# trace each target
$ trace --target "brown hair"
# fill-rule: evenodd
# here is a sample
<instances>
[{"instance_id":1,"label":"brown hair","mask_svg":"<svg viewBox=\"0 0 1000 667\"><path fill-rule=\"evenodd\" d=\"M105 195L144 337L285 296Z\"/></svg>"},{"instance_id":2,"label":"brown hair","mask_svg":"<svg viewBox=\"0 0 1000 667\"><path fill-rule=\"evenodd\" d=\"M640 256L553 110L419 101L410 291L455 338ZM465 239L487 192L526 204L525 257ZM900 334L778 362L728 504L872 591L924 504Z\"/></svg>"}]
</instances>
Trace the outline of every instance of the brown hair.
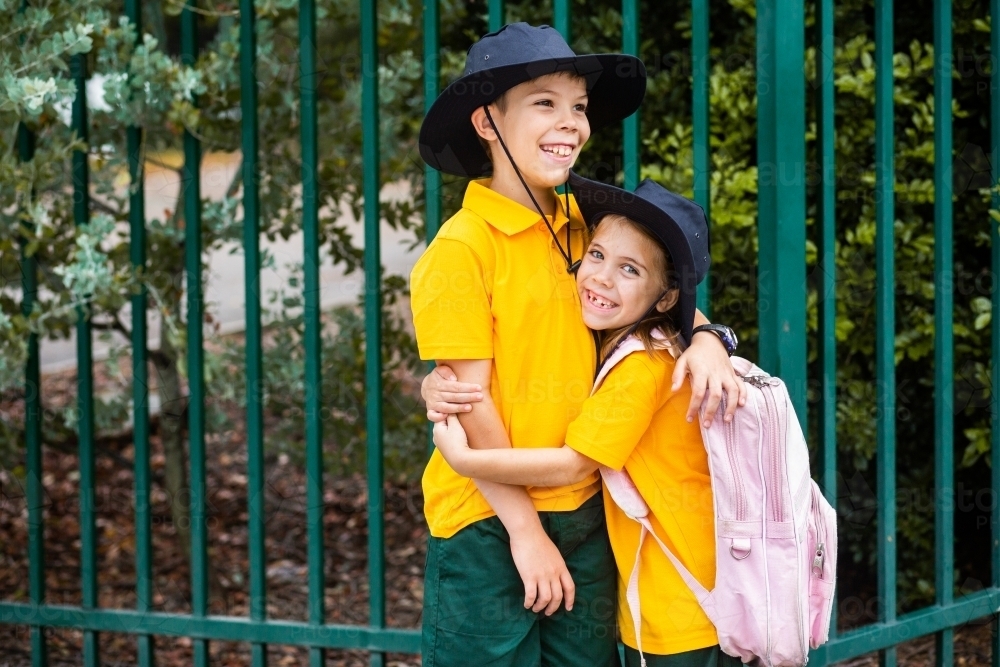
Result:
<instances>
[{"instance_id":1,"label":"brown hair","mask_svg":"<svg viewBox=\"0 0 1000 667\"><path fill-rule=\"evenodd\" d=\"M496 107L501 113L506 113L507 107L507 96L509 90L503 93L490 103ZM491 164L493 163L493 159L489 142L477 133L477 137Z\"/></svg>"},{"instance_id":2,"label":"brown hair","mask_svg":"<svg viewBox=\"0 0 1000 667\"><path fill-rule=\"evenodd\" d=\"M658 277L660 285L660 294L674 292L674 302L666 312L662 312L654 307L637 323L632 323L616 329L599 332L599 361L603 362L630 333L638 337L649 355L653 356L656 351L665 349L670 346L678 346L682 351L685 345L679 334L676 319L679 314L678 283L669 253L662 243L644 226L624 216L616 214L608 214L600 219L593 229L594 234L601 225L609 221L613 224L626 225L639 232L651 246L655 248L656 265L649 270ZM666 339L654 338L653 332L658 329L665 335Z\"/></svg>"}]
</instances>

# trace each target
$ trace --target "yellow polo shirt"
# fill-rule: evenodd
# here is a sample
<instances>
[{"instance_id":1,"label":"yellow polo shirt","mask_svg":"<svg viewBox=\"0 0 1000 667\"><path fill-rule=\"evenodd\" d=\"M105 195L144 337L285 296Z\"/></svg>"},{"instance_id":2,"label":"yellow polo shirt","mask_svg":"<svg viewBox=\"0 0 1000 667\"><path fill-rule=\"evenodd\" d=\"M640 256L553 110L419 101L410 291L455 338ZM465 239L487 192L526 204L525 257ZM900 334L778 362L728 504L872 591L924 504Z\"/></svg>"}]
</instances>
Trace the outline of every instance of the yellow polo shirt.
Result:
<instances>
[{"instance_id":1,"label":"yellow polo shirt","mask_svg":"<svg viewBox=\"0 0 1000 667\"><path fill-rule=\"evenodd\" d=\"M461 208L441 229L414 267L411 276L411 305L419 352L422 359L493 359L491 394L513 447L562 447L568 425L578 414L591 389L596 356L593 338L583 322L575 281L539 214L489 189L489 180L470 182ZM496 515L471 479L459 476L435 450L423 474L424 510L432 536L447 538L473 522ZM567 511L576 509L601 487L596 473L577 483L558 487L531 487L527 489L538 511ZM585 227L575 201L570 196L572 257L579 260L585 248ZM566 218L561 209L550 221L564 246Z\"/></svg>"},{"instance_id":2,"label":"yellow polo shirt","mask_svg":"<svg viewBox=\"0 0 1000 667\"><path fill-rule=\"evenodd\" d=\"M666 350L650 356L644 350L632 353L613 368L598 391L584 404L581 416L569 426L566 443L573 449L613 469L626 469L651 510L650 520L655 532L707 589L714 589L715 569L714 510L707 455L697 422L687 423L685 416L691 397L689 382L674 394L670 387L675 362ZM642 548L639 581L643 651L666 656L718 644L717 632L667 557L653 539L647 538ZM618 570L618 621L624 644L637 648L633 622L626 599L628 580L634 566L640 528L605 493L605 506L609 535Z\"/></svg>"}]
</instances>

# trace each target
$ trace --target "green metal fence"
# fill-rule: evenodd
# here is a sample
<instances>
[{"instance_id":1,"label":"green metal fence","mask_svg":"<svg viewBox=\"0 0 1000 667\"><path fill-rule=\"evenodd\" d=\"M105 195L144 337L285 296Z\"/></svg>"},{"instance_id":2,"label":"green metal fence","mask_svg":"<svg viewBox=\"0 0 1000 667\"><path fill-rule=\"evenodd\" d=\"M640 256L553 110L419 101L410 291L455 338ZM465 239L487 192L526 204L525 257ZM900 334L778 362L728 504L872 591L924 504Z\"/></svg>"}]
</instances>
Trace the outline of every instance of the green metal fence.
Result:
<instances>
[{"instance_id":1,"label":"green metal fence","mask_svg":"<svg viewBox=\"0 0 1000 667\"><path fill-rule=\"evenodd\" d=\"M25 412L30 603L0 602L0 622L30 626L33 665L46 665L45 627L69 627L83 630L84 665L98 665L99 632L136 635L139 665L153 665L153 637L192 637L195 665L208 665L208 643L213 639L251 642L254 666L265 665L267 643L309 646L311 665L323 665L326 647L370 650L373 665L383 665L384 652L418 653L419 631L385 628L381 401L367 401L370 616L369 626L334 625L324 622L323 466L320 386L319 242L314 0L299 0L306 366L306 430L309 613L307 623L266 618L254 1L240 0L247 386L250 617L208 616L202 297L198 278L187 280L192 614L180 615L152 611L151 531L145 293L133 295L136 607L133 611L97 608L91 326L82 317L77 325L82 603L79 607L45 604L40 395L29 392ZM936 634L938 666L953 664L953 627L993 614L993 665L1000 666L1000 507L992 506L991 585L983 591L953 599L952 182L947 160L936 160L935 169L935 605L896 617L892 0L875 0L878 622L832 638L810 656L814 664L827 664L880 650L881 665L895 665L895 645L923 635ZM806 415L805 178L773 179L759 184L759 265L774 268L760 274L760 364L787 379L799 415ZM796 174L805 161L805 0L757 0L758 162L774 165L775 173ZM837 500L834 261L836 184L834 174L833 0L816 0L818 155L824 177L819 190L819 473L830 500ZM692 0L694 196L707 210L709 202L708 0ZM361 1L364 192L378 192L378 89L375 1ZM378 197L366 197L364 205L368 396L381 397ZM934 0L935 155L951 155L951 3ZM200 276L199 139L184 133L186 275ZM131 263L145 266L140 127L129 128ZM993 182L1000 176L1000 0L991 0ZM425 91L428 106L439 92L437 1L424 2ZM639 125L637 116L624 120L623 179L629 188L639 181ZM78 224L88 220L88 173L85 153L76 153L73 160L74 216ZM640 34L639 0L622 0L622 51L638 55ZM72 110L73 128L87 138L85 58L76 55L71 66L79 93ZM441 225L440 174L426 170L428 236ZM1000 392L992 392L992 489L1000 492ZM182 60L196 58L197 14L191 1L181 16ZM30 313L37 291L35 259L23 257L23 309ZM553 25L568 37L571 8L568 0L553 0ZM38 339L30 337L26 385L39 387ZM32 160L33 135L22 125L16 137L21 161ZM505 22L503 0L488 0L490 29ZM1000 359L1000 317L992 318L992 359ZM139 0L125 0L124 12L137 25L141 21ZM992 273L1000 276L1000 246L993 235ZM992 385L1000 388L1000 364L993 364ZM1000 289L992 290L993 312L1000 312ZM701 290L700 305L709 311L708 290Z\"/></svg>"}]
</instances>

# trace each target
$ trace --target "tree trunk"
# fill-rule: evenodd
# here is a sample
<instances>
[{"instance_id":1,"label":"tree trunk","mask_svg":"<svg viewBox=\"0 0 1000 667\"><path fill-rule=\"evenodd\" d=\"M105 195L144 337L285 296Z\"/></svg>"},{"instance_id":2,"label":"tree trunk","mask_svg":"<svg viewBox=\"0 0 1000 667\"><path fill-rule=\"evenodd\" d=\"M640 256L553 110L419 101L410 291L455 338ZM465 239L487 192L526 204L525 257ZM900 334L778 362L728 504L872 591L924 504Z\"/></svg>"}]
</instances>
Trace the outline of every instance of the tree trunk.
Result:
<instances>
[{"instance_id":1,"label":"tree trunk","mask_svg":"<svg viewBox=\"0 0 1000 667\"><path fill-rule=\"evenodd\" d=\"M171 340L166 322L160 321L160 354L151 356L159 378L160 408L160 435L166 467L167 493L170 499L170 515L177 533L177 540L186 561L191 560L191 489L188 477L188 452L184 445L190 397L183 394L178 365L185 352L176 348ZM169 285L161 286L160 293L167 302L166 311L173 313L184 313L184 291L175 287L184 284L185 277L183 252L174 257L176 264L165 259L163 263L172 267L173 279ZM225 605L225 593L221 587L215 565L210 557L205 562L210 608L215 601ZM178 196L172 219L173 226L179 230L183 223L183 188ZM177 326L183 327L186 323L178 321Z\"/></svg>"},{"instance_id":2,"label":"tree trunk","mask_svg":"<svg viewBox=\"0 0 1000 667\"><path fill-rule=\"evenodd\" d=\"M187 475L187 456L183 437L187 408L187 398L182 395L180 375L178 369L179 355L170 340L165 326L161 332L160 355L154 355L154 365L157 371L160 406L159 432L164 451L166 487L170 504L172 520L181 549L186 559L190 557L189 489Z\"/></svg>"}]
</instances>

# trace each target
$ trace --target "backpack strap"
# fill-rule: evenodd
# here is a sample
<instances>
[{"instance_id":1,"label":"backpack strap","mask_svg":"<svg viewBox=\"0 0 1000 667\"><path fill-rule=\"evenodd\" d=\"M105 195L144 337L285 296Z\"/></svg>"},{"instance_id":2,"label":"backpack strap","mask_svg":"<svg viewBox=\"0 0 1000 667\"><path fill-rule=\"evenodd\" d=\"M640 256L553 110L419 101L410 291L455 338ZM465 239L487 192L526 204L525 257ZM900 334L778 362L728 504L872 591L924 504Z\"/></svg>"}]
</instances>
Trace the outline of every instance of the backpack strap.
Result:
<instances>
[{"instance_id":1,"label":"backpack strap","mask_svg":"<svg viewBox=\"0 0 1000 667\"><path fill-rule=\"evenodd\" d=\"M628 583L626 598L633 619L636 641L642 667L646 667L641 640L641 617L639 588L640 554L647 534L651 535L677 570L682 579L695 596L702 608L715 624L714 606L711 602L711 593L704 588L676 556L656 534L648 518L649 508L627 471L600 466L600 470L605 488L619 507L640 526L640 536L634 564ZM604 363L595 381L592 394L597 391L611 370L629 354L646 349L641 340L634 335L622 342ZM675 359L679 356L679 350L671 345L666 348ZM657 330L653 335L658 338L664 338Z\"/></svg>"},{"instance_id":2,"label":"backpack strap","mask_svg":"<svg viewBox=\"0 0 1000 667\"><path fill-rule=\"evenodd\" d=\"M610 371L621 361L631 353L646 349L641 340L637 336L632 335L620 343L610 356L604 361L595 379L591 394L595 393L599 388ZM680 356L680 352L675 345L673 345L668 342L664 348L676 359ZM657 329L652 332L653 337L659 340L664 340L665 336Z\"/></svg>"},{"instance_id":3,"label":"backpack strap","mask_svg":"<svg viewBox=\"0 0 1000 667\"><path fill-rule=\"evenodd\" d=\"M640 568L640 555L647 531L644 526L640 526L640 535L634 565L629 580L626 593L626 600L633 619L634 631L638 650L640 657L640 663L641 667L646 667L646 663L642 649L641 632L641 622L640 599L638 583Z\"/></svg>"},{"instance_id":4,"label":"backpack strap","mask_svg":"<svg viewBox=\"0 0 1000 667\"><path fill-rule=\"evenodd\" d=\"M591 394L592 395L598 390L609 373L615 366L631 353L644 349L642 342L636 336L631 336L623 341L603 363L595 379Z\"/></svg>"},{"instance_id":5,"label":"backpack strap","mask_svg":"<svg viewBox=\"0 0 1000 667\"><path fill-rule=\"evenodd\" d=\"M641 616L639 586L640 560L641 550L647 535L651 535L674 566L684 582L695 596L699 604L715 626L714 605L711 601L711 593L697 580L672 551L656 534L647 516L636 517L632 517L640 525L640 532L634 565L628 583L626 594L626 599L633 621L637 649L640 654L641 667L646 667L646 662L642 651L641 632Z\"/></svg>"}]
</instances>

